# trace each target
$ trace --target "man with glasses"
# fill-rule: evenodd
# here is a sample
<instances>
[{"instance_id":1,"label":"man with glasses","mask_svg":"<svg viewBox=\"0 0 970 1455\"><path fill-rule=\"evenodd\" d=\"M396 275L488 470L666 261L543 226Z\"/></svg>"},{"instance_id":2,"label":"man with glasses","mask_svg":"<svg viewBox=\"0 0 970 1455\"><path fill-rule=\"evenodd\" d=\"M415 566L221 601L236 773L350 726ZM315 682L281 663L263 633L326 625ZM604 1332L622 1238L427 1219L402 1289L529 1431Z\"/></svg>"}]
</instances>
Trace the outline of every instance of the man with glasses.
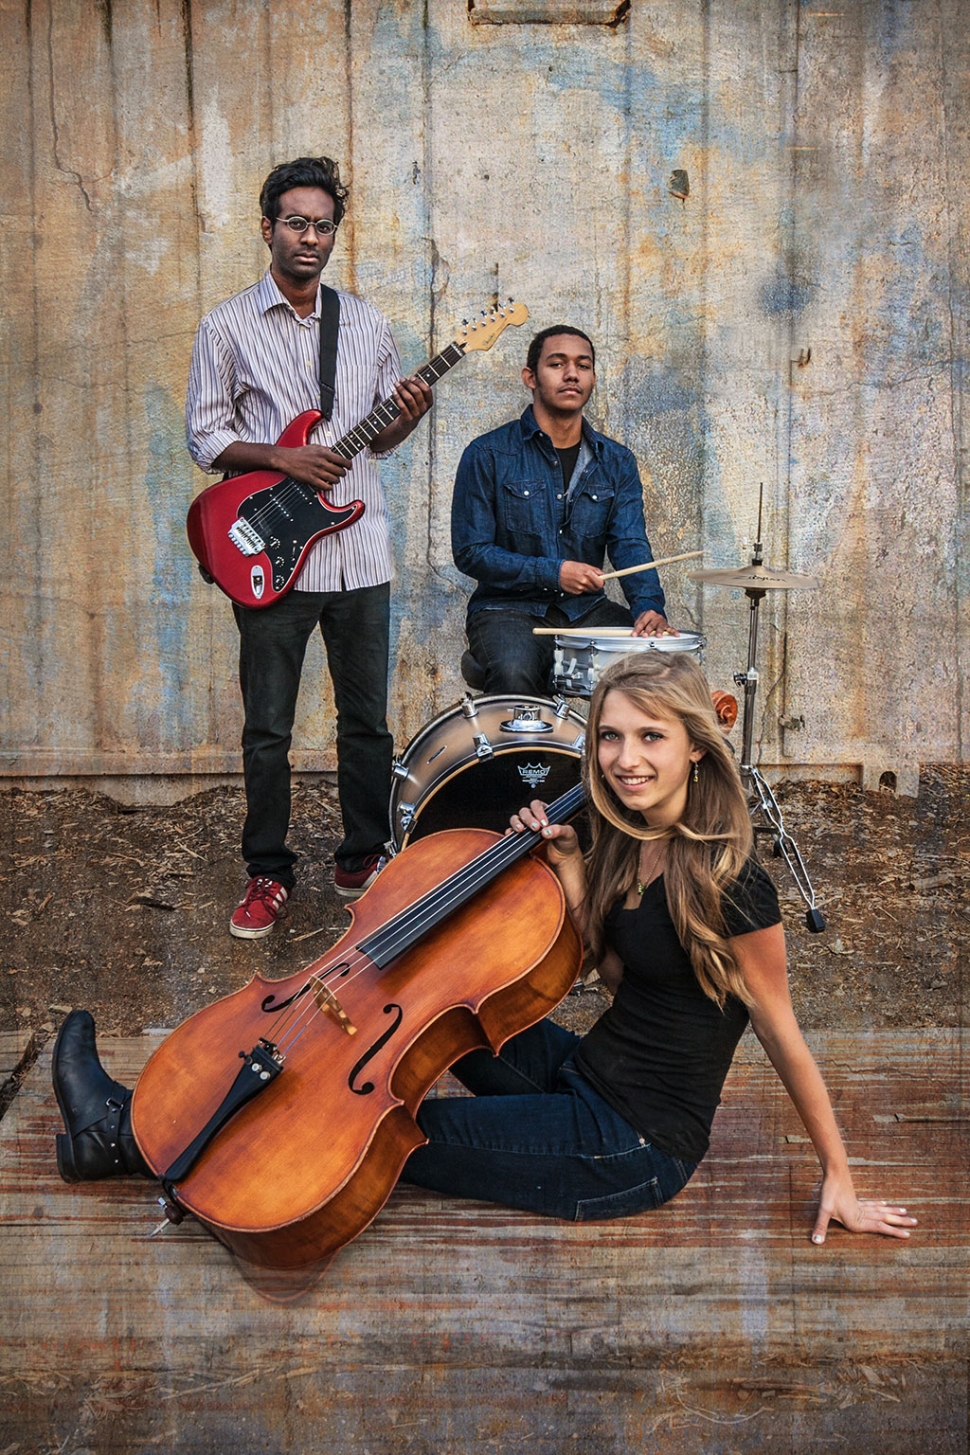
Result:
<instances>
[{"instance_id":1,"label":"man with glasses","mask_svg":"<svg viewBox=\"0 0 970 1455\"><path fill-rule=\"evenodd\" d=\"M278 471L327 492L332 505L363 499L365 512L352 526L315 542L290 592L266 608L233 607L240 634L240 676L245 718L242 741L247 810L241 846L250 877L247 892L231 916L230 934L251 940L271 933L295 884L296 855L286 844L290 818L289 750L304 653L317 625L324 640L337 713L338 792L345 836L336 850L335 887L342 898L356 898L376 877L387 838L392 742L386 723L391 556L387 508L375 460L406 439L433 402L430 389L419 377L401 379L399 358L388 323L376 308L352 294L339 292L339 324L332 412L303 447L281 448L275 443L294 417L321 406L321 274L331 256L348 194L332 159L303 157L273 169L260 192L261 234L270 252L270 268L258 283L216 307L202 319L195 338L186 401L188 449L205 472L229 475L263 469ZM401 412L351 464L330 447L392 394Z\"/></svg>"},{"instance_id":2,"label":"man with glasses","mask_svg":"<svg viewBox=\"0 0 970 1455\"><path fill-rule=\"evenodd\" d=\"M665 597L655 570L626 575L622 582L629 610L605 597L603 569L606 554L617 571L653 560L644 522L641 482L633 453L591 428L583 414L595 384L595 349L585 333L568 325L555 325L540 332L531 342L521 376L533 399L521 417L473 441L463 453L457 472L452 509L452 541L455 564L478 583L468 605L466 628L470 651L481 672L487 694L549 696L555 637L533 635L536 626L593 632L598 628L624 626L643 636L675 634L665 619Z\"/></svg>"}]
</instances>

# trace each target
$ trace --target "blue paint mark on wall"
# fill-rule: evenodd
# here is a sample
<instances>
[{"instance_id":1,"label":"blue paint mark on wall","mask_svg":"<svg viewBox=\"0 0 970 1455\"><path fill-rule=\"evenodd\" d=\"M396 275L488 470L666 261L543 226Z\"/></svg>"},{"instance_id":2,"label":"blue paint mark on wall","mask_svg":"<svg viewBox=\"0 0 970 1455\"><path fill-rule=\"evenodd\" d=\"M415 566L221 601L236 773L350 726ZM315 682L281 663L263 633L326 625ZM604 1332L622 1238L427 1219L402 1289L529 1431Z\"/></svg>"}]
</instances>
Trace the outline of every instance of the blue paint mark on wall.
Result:
<instances>
[{"instance_id":1,"label":"blue paint mark on wall","mask_svg":"<svg viewBox=\"0 0 970 1455\"><path fill-rule=\"evenodd\" d=\"M811 301L813 288L806 280L779 271L774 277L765 281L759 291L760 302L764 312L770 316L774 316L786 314L793 315L800 313Z\"/></svg>"},{"instance_id":2,"label":"blue paint mark on wall","mask_svg":"<svg viewBox=\"0 0 970 1455\"><path fill-rule=\"evenodd\" d=\"M185 670L188 660L188 604L194 564L184 533L184 510L178 498L183 488L185 452L182 413L166 390L153 383L146 388L145 411L148 428L148 444L145 486L151 507L155 545L151 597L159 670L162 677L162 702L150 704L153 716L159 712L170 725L182 724L175 736L182 737L187 726L183 721L183 695L186 689Z\"/></svg>"}]
</instances>

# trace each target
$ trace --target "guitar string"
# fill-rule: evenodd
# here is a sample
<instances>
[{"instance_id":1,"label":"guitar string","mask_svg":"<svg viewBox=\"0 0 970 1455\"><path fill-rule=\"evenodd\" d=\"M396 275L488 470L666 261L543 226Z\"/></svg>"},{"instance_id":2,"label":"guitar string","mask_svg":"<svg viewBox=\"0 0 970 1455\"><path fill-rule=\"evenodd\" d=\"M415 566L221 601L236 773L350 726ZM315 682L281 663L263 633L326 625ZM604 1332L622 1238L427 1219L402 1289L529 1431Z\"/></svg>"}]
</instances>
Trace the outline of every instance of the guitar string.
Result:
<instances>
[{"instance_id":1,"label":"guitar string","mask_svg":"<svg viewBox=\"0 0 970 1455\"><path fill-rule=\"evenodd\" d=\"M367 417L344 435L332 448L349 461L356 457L384 428L400 415L401 409L391 398L375 407ZM317 493L312 486L295 480L291 476L268 488L273 492L272 497L249 518L254 528L270 525L270 517L278 507L277 502L284 502L300 494L306 499L306 490L310 490L315 498ZM436 382L464 356L464 351L456 344L451 344L418 372L425 382ZM446 355L453 350L457 357L446 361ZM440 360L446 366L439 371L436 366ZM429 373L433 376L430 380L425 376Z\"/></svg>"},{"instance_id":2,"label":"guitar string","mask_svg":"<svg viewBox=\"0 0 970 1455\"><path fill-rule=\"evenodd\" d=\"M340 453L349 461L356 457L386 426L400 415L400 408L391 398L384 401L333 446L335 452ZM466 355L468 344L454 340L417 372L427 383L436 382ZM250 521L254 528L266 526L269 530L269 513L277 508L273 497L254 513ZM291 498L294 493L306 495L299 487L304 483L285 476L277 485L267 488L274 491L277 500L283 499L282 490L289 485L297 487L296 492L289 491L286 498ZM485 319L483 327L504 316L504 308L490 310Z\"/></svg>"},{"instance_id":3,"label":"guitar string","mask_svg":"<svg viewBox=\"0 0 970 1455\"><path fill-rule=\"evenodd\" d=\"M279 1049L285 1055L323 1008L316 1005L311 985L315 978L324 989L329 989L326 979L338 971L346 986L373 965L380 970L434 927L542 840L539 832L531 831L524 835L506 836L463 866L445 881L368 935L332 965L310 972L303 993L311 997L297 1016L294 1007L289 1007L271 1029L275 1032ZM584 792L578 786L550 806L550 822L567 815L581 804ZM299 1030L287 1022L307 1019ZM368 951L368 946L382 957L377 961ZM291 1035L287 1047L282 1046L282 1037Z\"/></svg>"}]
</instances>

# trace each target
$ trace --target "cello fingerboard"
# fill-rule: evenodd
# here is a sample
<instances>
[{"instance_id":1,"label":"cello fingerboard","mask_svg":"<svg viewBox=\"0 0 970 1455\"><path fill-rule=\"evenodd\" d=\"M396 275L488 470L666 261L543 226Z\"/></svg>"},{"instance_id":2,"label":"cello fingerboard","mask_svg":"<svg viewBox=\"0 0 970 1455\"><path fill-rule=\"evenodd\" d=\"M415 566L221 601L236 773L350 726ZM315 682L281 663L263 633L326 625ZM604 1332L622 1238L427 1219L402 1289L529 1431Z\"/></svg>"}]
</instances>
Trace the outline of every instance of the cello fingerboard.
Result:
<instances>
[{"instance_id":1,"label":"cello fingerboard","mask_svg":"<svg viewBox=\"0 0 970 1455\"><path fill-rule=\"evenodd\" d=\"M380 968L386 967L479 893L481 889L543 841L541 831L529 831L504 837L358 944L357 948ZM546 809L550 823L564 823L576 815L585 805L585 789L577 784Z\"/></svg>"}]
</instances>

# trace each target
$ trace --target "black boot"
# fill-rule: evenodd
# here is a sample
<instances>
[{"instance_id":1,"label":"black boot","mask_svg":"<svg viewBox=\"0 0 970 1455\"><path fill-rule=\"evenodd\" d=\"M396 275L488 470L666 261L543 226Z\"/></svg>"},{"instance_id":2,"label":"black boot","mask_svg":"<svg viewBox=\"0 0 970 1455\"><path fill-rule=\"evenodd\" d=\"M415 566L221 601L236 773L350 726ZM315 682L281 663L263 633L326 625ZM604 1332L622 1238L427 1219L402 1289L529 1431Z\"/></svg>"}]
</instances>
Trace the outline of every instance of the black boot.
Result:
<instances>
[{"instance_id":1,"label":"black boot","mask_svg":"<svg viewBox=\"0 0 970 1455\"><path fill-rule=\"evenodd\" d=\"M141 1154L132 1134L130 1108L132 1092L107 1075L97 1055L93 1017L85 1010L73 1010L63 1022L55 1044L52 1059L53 1086L66 1131L56 1137L58 1170L64 1182L95 1180L115 1176L139 1174L154 1176Z\"/></svg>"}]
</instances>

